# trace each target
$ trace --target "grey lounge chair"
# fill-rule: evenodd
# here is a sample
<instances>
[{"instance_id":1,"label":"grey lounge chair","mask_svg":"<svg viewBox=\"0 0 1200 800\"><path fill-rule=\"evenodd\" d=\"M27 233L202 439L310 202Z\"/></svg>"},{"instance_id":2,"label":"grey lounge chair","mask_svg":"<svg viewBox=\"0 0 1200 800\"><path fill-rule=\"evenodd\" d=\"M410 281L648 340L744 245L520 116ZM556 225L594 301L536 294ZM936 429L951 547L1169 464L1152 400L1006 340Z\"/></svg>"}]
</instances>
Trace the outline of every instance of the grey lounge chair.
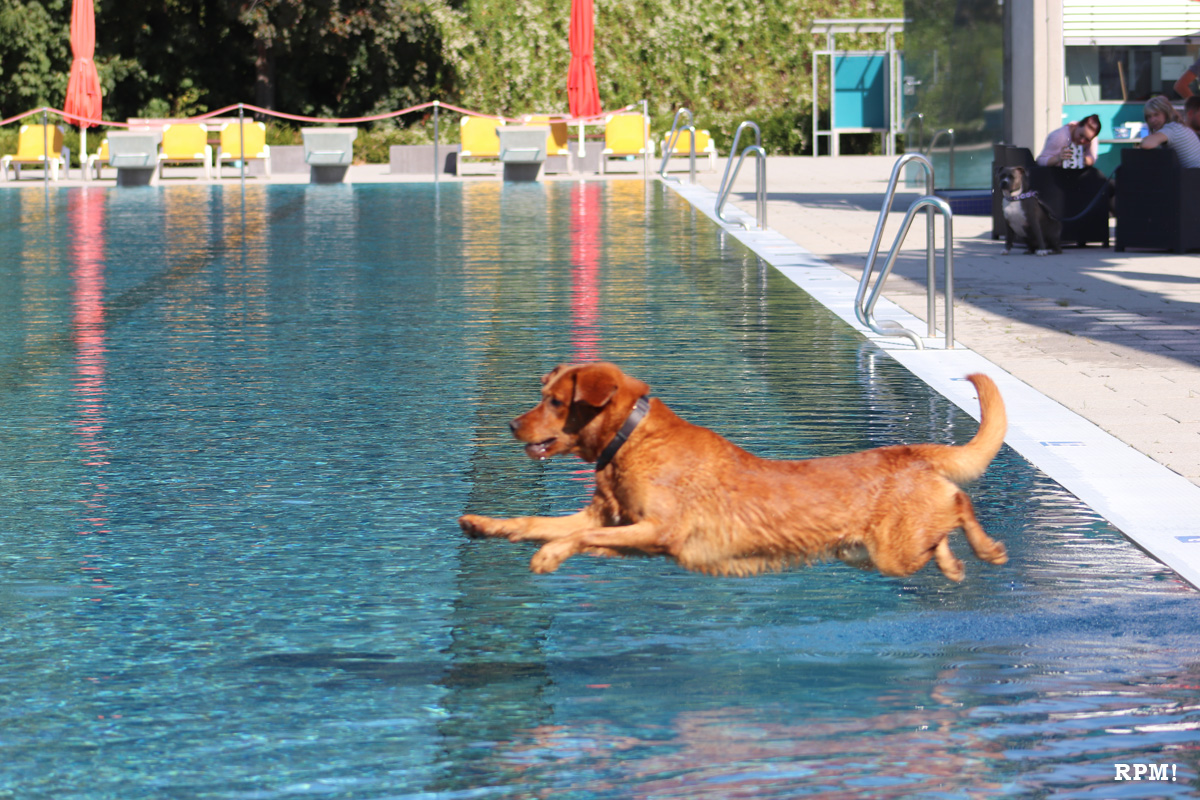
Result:
<instances>
[{"instance_id":1,"label":"grey lounge chair","mask_svg":"<svg viewBox=\"0 0 1200 800\"><path fill-rule=\"evenodd\" d=\"M305 128L301 130L303 141L305 160L310 166L310 183L340 183L344 181L349 168L353 160L353 142L357 136L357 128L338 127L336 128Z\"/></svg>"},{"instance_id":2,"label":"grey lounge chair","mask_svg":"<svg viewBox=\"0 0 1200 800\"><path fill-rule=\"evenodd\" d=\"M143 186L151 184L159 164L159 149L163 136L162 131L158 130L132 131L111 131L107 134L108 154L108 165L117 169L117 186Z\"/></svg>"}]
</instances>

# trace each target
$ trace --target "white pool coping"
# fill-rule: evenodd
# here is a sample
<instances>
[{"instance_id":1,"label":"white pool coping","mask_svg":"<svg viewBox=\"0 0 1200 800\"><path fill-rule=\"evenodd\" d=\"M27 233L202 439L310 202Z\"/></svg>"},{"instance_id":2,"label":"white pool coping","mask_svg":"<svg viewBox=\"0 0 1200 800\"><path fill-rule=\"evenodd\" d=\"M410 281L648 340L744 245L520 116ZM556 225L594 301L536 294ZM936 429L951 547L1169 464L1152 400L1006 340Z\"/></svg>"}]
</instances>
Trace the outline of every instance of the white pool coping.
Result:
<instances>
[{"instance_id":1,"label":"white pool coping","mask_svg":"<svg viewBox=\"0 0 1200 800\"><path fill-rule=\"evenodd\" d=\"M720 222L715 215L716 193L699 185L668 182L668 186L732 236L934 389L978 420L980 410L973 387L963 376L980 371L992 377L1004 396L1009 424L1006 443L1140 546L1195 587L1200 588L1200 487L1105 432L1101 428L1039 392L980 355L956 342L953 349L945 349L943 339L923 339L926 349L920 352L906 339L881 337L860 323L853 310L859 282L773 229L746 229L742 224L754 225L753 217L727 203L724 214L733 224ZM927 324L882 296L874 308L877 320L893 320L916 333L925 332Z\"/></svg>"}]
</instances>

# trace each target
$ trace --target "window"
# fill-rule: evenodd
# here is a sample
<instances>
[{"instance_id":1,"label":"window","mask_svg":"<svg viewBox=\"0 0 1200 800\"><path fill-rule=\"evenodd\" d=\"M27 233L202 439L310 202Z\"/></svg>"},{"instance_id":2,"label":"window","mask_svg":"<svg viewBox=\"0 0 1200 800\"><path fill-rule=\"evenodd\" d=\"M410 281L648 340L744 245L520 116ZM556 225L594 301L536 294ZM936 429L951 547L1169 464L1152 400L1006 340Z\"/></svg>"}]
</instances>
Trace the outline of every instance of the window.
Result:
<instances>
[{"instance_id":1,"label":"window","mask_svg":"<svg viewBox=\"0 0 1200 800\"><path fill-rule=\"evenodd\" d=\"M1072 104L1108 101L1142 102L1159 93L1174 97L1173 84L1192 61L1186 45L1131 46L1069 46L1065 48L1065 62L1067 82L1066 102Z\"/></svg>"}]
</instances>

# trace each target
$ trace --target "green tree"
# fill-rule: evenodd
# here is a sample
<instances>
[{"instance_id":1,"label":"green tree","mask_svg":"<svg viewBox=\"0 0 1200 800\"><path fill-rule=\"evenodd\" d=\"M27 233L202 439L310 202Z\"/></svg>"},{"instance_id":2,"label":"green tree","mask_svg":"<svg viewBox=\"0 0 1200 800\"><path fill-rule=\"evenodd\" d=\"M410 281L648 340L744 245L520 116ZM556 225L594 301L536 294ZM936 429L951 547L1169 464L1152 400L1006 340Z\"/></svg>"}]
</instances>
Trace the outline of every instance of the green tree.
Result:
<instances>
[{"instance_id":1,"label":"green tree","mask_svg":"<svg viewBox=\"0 0 1200 800\"><path fill-rule=\"evenodd\" d=\"M62 20L69 18L69 0L22 1L18 0L0 0L0 117L6 117L44 105L57 106L64 101L70 63L69 26L64 26Z\"/></svg>"}]
</instances>

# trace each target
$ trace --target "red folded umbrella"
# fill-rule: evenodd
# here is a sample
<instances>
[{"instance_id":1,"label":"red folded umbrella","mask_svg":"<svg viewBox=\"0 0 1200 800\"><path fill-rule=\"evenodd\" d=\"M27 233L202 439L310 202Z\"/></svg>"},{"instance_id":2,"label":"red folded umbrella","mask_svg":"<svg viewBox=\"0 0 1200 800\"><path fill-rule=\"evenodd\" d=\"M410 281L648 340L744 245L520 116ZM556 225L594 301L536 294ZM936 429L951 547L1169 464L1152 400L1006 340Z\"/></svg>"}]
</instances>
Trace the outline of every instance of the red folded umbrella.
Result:
<instances>
[{"instance_id":1,"label":"red folded umbrella","mask_svg":"<svg viewBox=\"0 0 1200 800\"><path fill-rule=\"evenodd\" d=\"M568 76L568 97L570 114L574 117L587 117L597 115L602 111L597 85L593 58L594 38L594 13L592 0L572 0L569 39L571 58Z\"/></svg>"},{"instance_id":2,"label":"red folded umbrella","mask_svg":"<svg viewBox=\"0 0 1200 800\"><path fill-rule=\"evenodd\" d=\"M65 119L69 124L90 127L98 123L85 122L81 119L100 120L102 105L99 77L93 60L95 47L95 20L93 0L73 0L70 39L73 58L64 108Z\"/></svg>"}]
</instances>

